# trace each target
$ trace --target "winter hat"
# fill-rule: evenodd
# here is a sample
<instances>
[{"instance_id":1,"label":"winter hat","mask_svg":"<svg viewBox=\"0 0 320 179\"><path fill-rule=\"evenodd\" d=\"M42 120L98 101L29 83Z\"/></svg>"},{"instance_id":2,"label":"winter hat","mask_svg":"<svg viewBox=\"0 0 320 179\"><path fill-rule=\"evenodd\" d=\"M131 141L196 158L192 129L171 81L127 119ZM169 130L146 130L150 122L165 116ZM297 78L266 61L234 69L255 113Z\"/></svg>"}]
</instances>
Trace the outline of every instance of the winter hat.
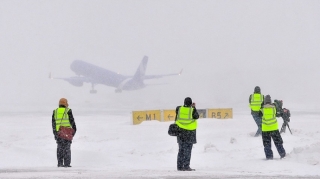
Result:
<instances>
[{"instance_id":1,"label":"winter hat","mask_svg":"<svg viewBox=\"0 0 320 179\"><path fill-rule=\"evenodd\" d=\"M186 97L184 101L184 105L189 106L191 106L192 102L192 99L190 97Z\"/></svg>"},{"instance_id":2,"label":"winter hat","mask_svg":"<svg viewBox=\"0 0 320 179\"><path fill-rule=\"evenodd\" d=\"M266 95L264 101L265 104L271 104L271 99L270 95Z\"/></svg>"},{"instance_id":3,"label":"winter hat","mask_svg":"<svg viewBox=\"0 0 320 179\"><path fill-rule=\"evenodd\" d=\"M66 107L68 107L68 102L66 98L61 98L59 101L59 106L62 105Z\"/></svg>"},{"instance_id":4,"label":"winter hat","mask_svg":"<svg viewBox=\"0 0 320 179\"><path fill-rule=\"evenodd\" d=\"M257 85L254 89L254 93L260 93L261 91L260 87L258 86Z\"/></svg>"}]
</instances>

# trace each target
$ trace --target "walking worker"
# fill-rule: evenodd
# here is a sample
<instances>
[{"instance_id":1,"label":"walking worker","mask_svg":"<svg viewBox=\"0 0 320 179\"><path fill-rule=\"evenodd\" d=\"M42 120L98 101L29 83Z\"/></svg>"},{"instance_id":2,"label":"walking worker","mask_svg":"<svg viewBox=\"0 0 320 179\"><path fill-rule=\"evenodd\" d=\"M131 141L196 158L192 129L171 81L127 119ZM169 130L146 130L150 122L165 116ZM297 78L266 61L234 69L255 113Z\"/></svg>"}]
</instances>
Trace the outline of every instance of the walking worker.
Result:
<instances>
[{"instance_id":1,"label":"walking worker","mask_svg":"<svg viewBox=\"0 0 320 179\"><path fill-rule=\"evenodd\" d=\"M199 115L196 109L195 105L190 97L186 97L184 101L184 105L182 106L177 106L176 109L176 114L175 121L179 128L179 132L177 136L177 141L179 145L179 150L177 158L177 170L180 171L195 171L195 169L190 168L190 164L192 148L195 143L197 142L196 139L197 120L199 117Z\"/></svg>"},{"instance_id":2,"label":"walking worker","mask_svg":"<svg viewBox=\"0 0 320 179\"><path fill-rule=\"evenodd\" d=\"M260 134L261 136L261 122L262 120L260 114L260 110L263 105L264 99L264 95L261 94L261 90L259 86L256 86L254 89L254 93L249 96L249 102L251 110L251 114L256 123L258 127L256 134L253 136L258 137Z\"/></svg>"},{"instance_id":3,"label":"walking worker","mask_svg":"<svg viewBox=\"0 0 320 179\"><path fill-rule=\"evenodd\" d=\"M67 99L63 98L62 97L59 101L59 107L53 111L52 120L52 126L54 137L56 141L57 145L57 153L58 167L71 167L71 146L72 140L69 140L59 137L58 133L61 127L64 126L62 127L72 128L74 132L73 133L72 135L74 136L76 132L76 126L72 112L72 110L68 107L68 103Z\"/></svg>"},{"instance_id":4,"label":"walking worker","mask_svg":"<svg viewBox=\"0 0 320 179\"><path fill-rule=\"evenodd\" d=\"M262 137L264 148L265 155L267 160L272 160L273 158L273 153L271 147L271 137L273 141L282 160L286 155L285 149L283 147L283 142L282 138L278 129L278 122L276 117L277 111L275 105L271 103L271 99L270 95L266 95L265 99L264 100L264 104L262 108L261 107L262 117Z\"/></svg>"}]
</instances>

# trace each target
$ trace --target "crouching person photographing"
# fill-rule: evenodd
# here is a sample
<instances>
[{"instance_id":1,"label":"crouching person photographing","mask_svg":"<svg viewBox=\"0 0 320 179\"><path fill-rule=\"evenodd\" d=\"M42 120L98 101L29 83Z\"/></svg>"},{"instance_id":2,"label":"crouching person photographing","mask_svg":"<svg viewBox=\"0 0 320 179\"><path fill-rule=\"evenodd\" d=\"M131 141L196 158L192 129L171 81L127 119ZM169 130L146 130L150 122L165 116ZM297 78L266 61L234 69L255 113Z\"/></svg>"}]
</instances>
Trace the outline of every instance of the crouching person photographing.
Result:
<instances>
[{"instance_id":1,"label":"crouching person photographing","mask_svg":"<svg viewBox=\"0 0 320 179\"><path fill-rule=\"evenodd\" d=\"M196 136L197 120L199 117L199 115L196 109L195 104L196 103L192 103L192 99L190 97L186 97L184 101L184 105L182 106L177 106L176 109L176 114L175 121L179 128L179 132L177 136L177 141L179 145L179 150L177 158L177 170L180 171L195 171L195 169L190 168L191 153L193 145L197 142L196 140Z\"/></svg>"}]
</instances>

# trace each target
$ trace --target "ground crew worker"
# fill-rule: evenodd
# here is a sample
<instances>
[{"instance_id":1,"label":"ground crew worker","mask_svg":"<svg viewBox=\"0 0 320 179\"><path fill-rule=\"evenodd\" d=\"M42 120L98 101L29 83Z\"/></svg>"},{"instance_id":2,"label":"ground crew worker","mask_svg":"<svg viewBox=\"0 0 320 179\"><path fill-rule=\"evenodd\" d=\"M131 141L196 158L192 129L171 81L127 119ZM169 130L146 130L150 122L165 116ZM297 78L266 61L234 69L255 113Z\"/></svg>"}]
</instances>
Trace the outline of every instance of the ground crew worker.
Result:
<instances>
[{"instance_id":1,"label":"ground crew worker","mask_svg":"<svg viewBox=\"0 0 320 179\"><path fill-rule=\"evenodd\" d=\"M68 103L67 99L63 98L62 97L59 101L59 107L53 111L52 120L52 126L54 137L56 141L57 145L57 153L58 167L71 167L71 143L73 142L65 139L59 138L58 133L60 126L72 127L74 130L74 134L72 135L75 135L76 131L76 126L72 112L72 110L68 107Z\"/></svg>"},{"instance_id":2,"label":"ground crew worker","mask_svg":"<svg viewBox=\"0 0 320 179\"><path fill-rule=\"evenodd\" d=\"M254 89L254 93L249 96L249 102L251 110L251 114L256 123L258 127L258 129L254 136L257 137L260 135L261 135L261 119L262 121L260 114L260 110L263 104L264 99L264 95L261 94L261 90L259 86L256 86Z\"/></svg>"},{"instance_id":3,"label":"ground crew worker","mask_svg":"<svg viewBox=\"0 0 320 179\"><path fill-rule=\"evenodd\" d=\"M193 145L197 142L196 140L196 136L197 120L199 117L199 115L196 109L195 104L196 103L192 103L192 99L190 97L186 97L184 101L184 105L182 106L177 106L176 109L176 114L175 121L179 128L179 132L177 136L177 141L179 145L179 150L177 158L177 170L180 171L195 171L195 169L190 168L191 153Z\"/></svg>"},{"instance_id":4,"label":"ground crew worker","mask_svg":"<svg viewBox=\"0 0 320 179\"><path fill-rule=\"evenodd\" d=\"M265 155L267 160L272 160L273 158L273 153L271 147L271 137L273 141L282 160L286 155L285 149L283 147L283 142L282 138L278 129L278 124L276 116L277 111L275 105L271 103L271 99L270 95L266 95L264 102L265 103L261 109L262 119L262 137L264 148Z\"/></svg>"}]
</instances>

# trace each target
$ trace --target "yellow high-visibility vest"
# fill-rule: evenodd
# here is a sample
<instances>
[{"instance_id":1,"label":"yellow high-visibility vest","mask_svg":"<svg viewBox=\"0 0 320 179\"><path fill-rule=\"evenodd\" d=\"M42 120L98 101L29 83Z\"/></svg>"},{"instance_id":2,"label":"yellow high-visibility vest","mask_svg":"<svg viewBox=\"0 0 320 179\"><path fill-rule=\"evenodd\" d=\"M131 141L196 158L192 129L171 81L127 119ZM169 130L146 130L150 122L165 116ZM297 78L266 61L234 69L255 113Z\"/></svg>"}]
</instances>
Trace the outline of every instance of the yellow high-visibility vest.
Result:
<instances>
[{"instance_id":1,"label":"yellow high-visibility vest","mask_svg":"<svg viewBox=\"0 0 320 179\"><path fill-rule=\"evenodd\" d=\"M261 110L263 115L262 120L262 131L271 131L278 130L278 123L276 117L276 109L274 105L267 104L266 106L265 104Z\"/></svg>"},{"instance_id":2,"label":"yellow high-visibility vest","mask_svg":"<svg viewBox=\"0 0 320 179\"><path fill-rule=\"evenodd\" d=\"M263 95L258 93L255 93L251 95L250 107L252 111L259 111L261 109L261 105L263 101Z\"/></svg>"},{"instance_id":3,"label":"yellow high-visibility vest","mask_svg":"<svg viewBox=\"0 0 320 179\"><path fill-rule=\"evenodd\" d=\"M176 124L181 128L188 130L195 130L197 127L197 120L193 119L192 115L193 109L192 107L187 107L181 106L179 109L177 116Z\"/></svg>"},{"instance_id":4,"label":"yellow high-visibility vest","mask_svg":"<svg viewBox=\"0 0 320 179\"><path fill-rule=\"evenodd\" d=\"M71 127L71 125L69 119L69 115L67 114L69 110L69 108L57 108L54 112L54 117L56 125L56 131L59 131L60 127L60 126Z\"/></svg>"}]
</instances>

